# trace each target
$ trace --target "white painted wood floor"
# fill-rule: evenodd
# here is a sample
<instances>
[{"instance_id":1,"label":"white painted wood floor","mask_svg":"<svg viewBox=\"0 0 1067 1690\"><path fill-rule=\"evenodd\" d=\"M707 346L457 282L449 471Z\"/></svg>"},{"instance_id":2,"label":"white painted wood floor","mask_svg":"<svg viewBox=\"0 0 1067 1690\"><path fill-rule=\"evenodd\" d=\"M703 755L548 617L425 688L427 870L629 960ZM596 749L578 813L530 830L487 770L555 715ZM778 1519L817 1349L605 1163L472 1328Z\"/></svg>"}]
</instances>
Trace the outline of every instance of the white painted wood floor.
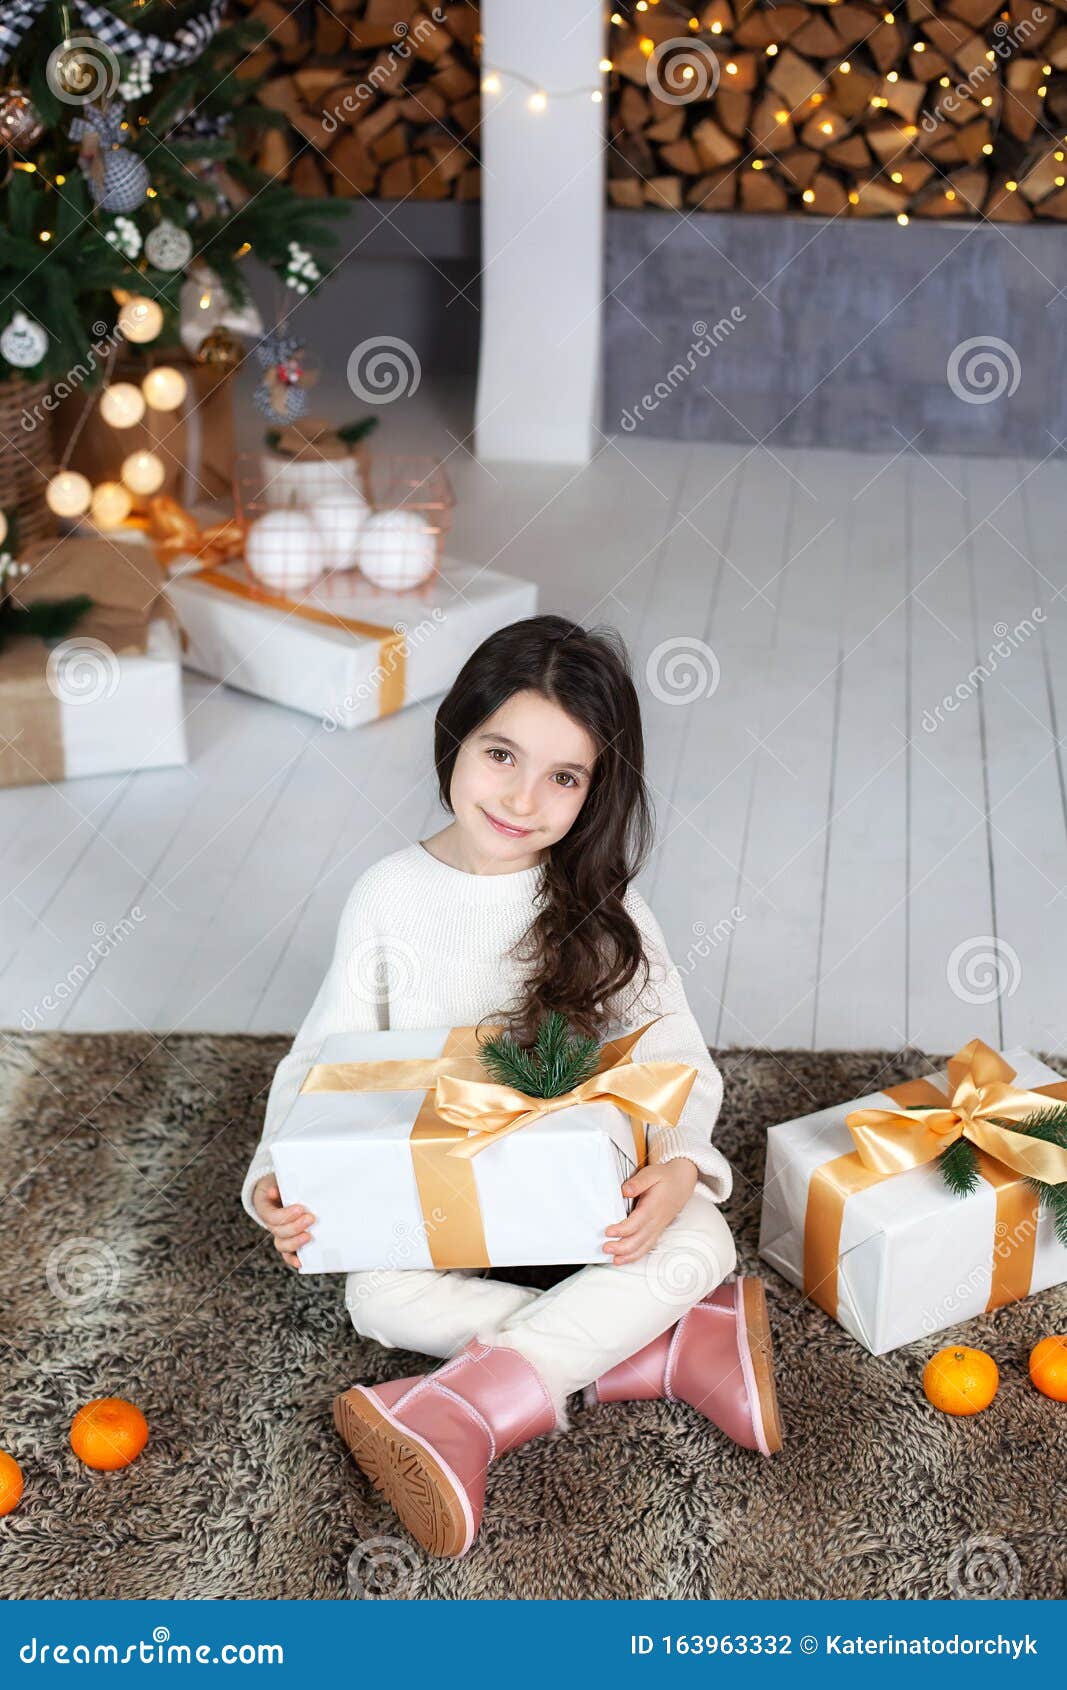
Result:
<instances>
[{"instance_id":1,"label":"white painted wood floor","mask_svg":"<svg viewBox=\"0 0 1067 1690\"><path fill-rule=\"evenodd\" d=\"M1067 827L1061 726L1067 719L1065 464L667 444L619 435L583 471L479 466L457 445L447 463L458 495L451 555L537 580L543 609L618 626L629 643L645 703L649 775L659 816L659 846L639 883L659 917L710 1045L894 1047L907 1041L939 1054L978 1034L992 1043L1067 1052ZM5 868L0 931L0 1026L293 1032L311 1002L331 955L337 916L351 883L372 860L442 826L431 770L433 700L350 734L187 674L189 767L0 792L0 840ZM137 905L144 918L92 968L89 949ZM967 677L991 651L996 665L984 680Z\"/></svg>"}]
</instances>

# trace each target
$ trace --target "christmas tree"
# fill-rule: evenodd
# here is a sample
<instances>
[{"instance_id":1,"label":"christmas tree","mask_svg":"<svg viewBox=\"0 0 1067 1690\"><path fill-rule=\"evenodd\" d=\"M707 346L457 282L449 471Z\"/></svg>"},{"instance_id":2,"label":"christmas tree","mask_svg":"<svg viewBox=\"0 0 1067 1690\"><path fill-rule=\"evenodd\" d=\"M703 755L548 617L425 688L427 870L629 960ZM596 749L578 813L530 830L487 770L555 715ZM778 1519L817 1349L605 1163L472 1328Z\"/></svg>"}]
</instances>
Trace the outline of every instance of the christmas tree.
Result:
<instances>
[{"instance_id":1,"label":"christmas tree","mask_svg":"<svg viewBox=\"0 0 1067 1690\"><path fill-rule=\"evenodd\" d=\"M241 72L266 31L252 20L226 21L226 0L6 0L0 12L0 380L15 375L52 380L78 368L89 387L102 375L101 343L111 338L124 305L126 338L174 344L192 288L200 292L206 279L236 311L250 300L241 262L252 253L293 290L293 302L320 283L335 239L329 223L346 212L343 204L303 198L250 164L249 153L263 128L287 121L256 101L257 80ZM137 333L138 309L151 325L151 332Z\"/></svg>"}]
</instances>

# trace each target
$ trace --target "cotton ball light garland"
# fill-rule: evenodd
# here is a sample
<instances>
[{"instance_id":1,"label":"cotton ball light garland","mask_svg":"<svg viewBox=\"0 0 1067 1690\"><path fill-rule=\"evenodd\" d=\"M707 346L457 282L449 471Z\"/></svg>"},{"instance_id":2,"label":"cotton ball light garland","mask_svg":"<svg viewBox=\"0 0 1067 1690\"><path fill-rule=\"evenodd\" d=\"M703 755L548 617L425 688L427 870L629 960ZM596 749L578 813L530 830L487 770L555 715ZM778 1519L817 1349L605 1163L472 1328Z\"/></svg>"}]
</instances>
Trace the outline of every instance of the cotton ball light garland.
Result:
<instances>
[{"instance_id":1,"label":"cotton ball light garland","mask_svg":"<svg viewBox=\"0 0 1067 1690\"><path fill-rule=\"evenodd\" d=\"M433 572L436 563L437 535L418 512L402 510L384 510L370 514L363 526L358 559L360 570L373 585L398 590L409 589L421 583Z\"/></svg>"},{"instance_id":2,"label":"cotton ball light garland","mask_svg":"<svg viewBox=\"0 0 1067 1690\"><path fill-rule=\"evenodd\" d=\"M340 492L317 499L309 508L309 514L322 539L327 568L345 570L355 567L358 562L361 536L370 513L368 504L359 493L353 490L346 493Z\"/></svg>"},{"instance_id":3,"label":"cotton ball light garland","mask_svg":"<svg viewBox=\"0 0 1067 1690\"><path fill-rule=\"evenodd\" d=\"M164 318L162 310L155 300L142 296L132 296L123 303L118 314L117 327L128 341L140 344L146 343L156 338L163 328Z\"/></svg>"},{"instance_id":4,"label":"cotton ball light garland","mask_svg":"<svg viewBox=\"0 0 1067 1690\"><path fill-rule=\"evenodd\" d=\"M187 391L186 377L174 366L160 365L151 369L142 380L141 389L145 400L152 409L161 412L169 412L177 409L185 399Z\"/></svg>"},{"instance_id":5,"label":"cotton ball light garland","mask_svg":"<svg viewBox=\"0 0 1067 1690\"><path fill-rule=\"evenodd\" d=\"M281 509L269 511L250 524L245 543L245 561L252 574L266 586L276 589L297 591L310 585L326 568L326 549L323 536L307 512Z\"/></svg>"},{"instance_id":6,"label":"cotton ball light garland","mask_svg":"<svg viewBox=\"0 0 1067 1690\"><path fill-rule=\"evenodd\" d=\"M48 482L45 495L48 506L56 516L71 518L81 516L89 509L92 495L92 485L85 476L76 471L64 470L58 473Z\"/></svg>"},{"instance_id":7,"label":"cotton ball light garland","mask_svg":"<svg viewBox=\"0 0 1067 1690\"><path fill-rule=\"evenodd\" d=\"M156 493L164 483L166 472L163 462L156 453L143 449L131 453L123 462L120 472L122 482L132 493L146 497Z\"/></svg>"}]
</instances>

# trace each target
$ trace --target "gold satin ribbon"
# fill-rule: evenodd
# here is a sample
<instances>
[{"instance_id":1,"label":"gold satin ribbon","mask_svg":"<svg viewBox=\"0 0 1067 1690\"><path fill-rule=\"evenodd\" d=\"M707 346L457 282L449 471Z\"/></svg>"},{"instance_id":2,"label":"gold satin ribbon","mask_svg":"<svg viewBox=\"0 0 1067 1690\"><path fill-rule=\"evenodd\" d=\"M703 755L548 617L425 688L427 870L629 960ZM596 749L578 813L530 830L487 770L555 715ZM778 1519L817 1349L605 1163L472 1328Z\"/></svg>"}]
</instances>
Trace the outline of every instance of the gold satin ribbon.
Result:
<instances>
[{"instance_id":1,"label":"gold satin ribbon","mask_svg":"<svg viewBox=\"0 0 1067 1690\"><path fill-rule=\"evenodd\" d=\"M608 1042L601 1048L597 1072L580 1086L557 1098L532 1098L512 1088L485 1081L485 1070L478 1056L478 1030L472 1026L450 1029L440 1057L312 1065L301 1086L301 1093L424 1091L424 1096L410 1135L411 1154L431 1256L436 1268L490 1266L471 1158L492 1143L543 1115L586 1101L612 1101L630 1116L637 1166L647 1163L646 1121L675 1125L698 1071L683 1064L629 1062L630 1051L658 1017L635 1031ZM500 1029L482 1027L482 1036L491 1036ZM474 1129L488 1121L483 1132Z\"/></svg>"},{"instance_id":2,"label":"gold satin ribbon","mask_svg":"<svg viewBox=\"0 0 1067 1690\"><path fill-rule=\"evenodd\" d=\"M1027 1090L1011 1086L1016 1070L981 1039L972 1040L947 1062L948 1093L924 1078L885 1088L885 1094L901 1106L899 1110L858 1109L845 1117L857 1149L830 1160L814 1170L809 1183L804 1234L804 1294L837 1319L837 1282L841 1228L848 1197L900 1172L929 1163L961 1135L977 1146L980 1173L995 1189L997 1238L987 1311L1029 1295L1040 1198L1026 1183L1026 1176L1057 1184L1067 1180L1067 1152L1061 1147L996 1125L991 1116L1017 1120L1052 1101L1067 1100L1067 1081Z\"/></svg>"},{"instance_id":3,"label":"gold satin ribbon","mask_svg":"<svg viewBox=\"0 0 1067 1690\"><path fill-rule=\"evenodd\" d=\"M202 527L191 513L170 495L157 495L149 500L147 527L159 563L165 568L178 557L188 555L203 559L207 566L242 557L245 539L245 525L235 519L229 519Z\"/></svg>"}]
</instances>

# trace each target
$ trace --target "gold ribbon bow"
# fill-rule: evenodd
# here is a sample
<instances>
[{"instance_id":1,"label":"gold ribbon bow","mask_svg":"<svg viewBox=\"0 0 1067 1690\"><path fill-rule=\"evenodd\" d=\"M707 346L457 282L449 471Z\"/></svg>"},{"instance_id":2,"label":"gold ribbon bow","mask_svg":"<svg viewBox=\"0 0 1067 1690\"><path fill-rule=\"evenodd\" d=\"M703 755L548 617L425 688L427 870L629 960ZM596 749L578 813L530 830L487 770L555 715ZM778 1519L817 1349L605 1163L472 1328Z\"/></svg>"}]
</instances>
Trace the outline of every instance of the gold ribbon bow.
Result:
<instances>
[{"instance_id":1,"label":"gold ribbon bow","mask_svg":"<svg viewBox=\"0 0 1067 1690\"><path fill-rule=\"evenodd\" d=\"M435 1110L444 1119L468 1130L470 1136L450 1149L449 1156L468 1160L509 1134L553 1112L585 1103L608 1102L622 1110L637 1124L676 1125L698 1072L693 1066L667 1062L632 1063L628 1060L601 1070L571 1090L556 1097L534 1097L506 1084L474 1080L445 1073L436 1079ZM652 1022L630 1037L634 1044Z\"/></svg>"},{"instance_id":2,"label":"gold ribbon bow","mask_svg":"<svg viewBox=\"0 0 1067 1690\"><path fill-rule=\"evenodd\" d=\"M148 529L159 563L166 568L177 557L187 555L200 559L207 568L242 556L245 542L245 525L235 519L228 519L202 527L191 513L170 495L163 494L152 497L149 502Z\"/></svg>"},{"instance_id":3,"label":"gold ribbon bow","mask_svg":"<svg viewBox=\"0 0 1067 1690\"><path fill-rule=\"evenodd\" d=\"M947 1063L950 1092L946 1105L922 1105L904 1112L859 1108L845 1117L863 1165L877 1173L892 1174L931 1162L954 1141L963 1136L1017 1174L1055 1185L1067 1181L1067 1148L997 1125L994 1117L1017 1121L1050 1104L1049 1094L1017 1088L1010 1083L1017 1072L999 1054L980 1039L973 1039Z\"/></svg>"},{"instance_id":4,"label":"gold ribbon bow","mask_svg":"<svg viewBox=\"0 0 1067 1690\"><path fill-rule=\"evenodd\" d=\"M1032 1277L1039 1198L1026 1181L1027 1177L1058 1184L1067 1179L1067 1152L1061 1147L994 1124L993 1116L1016 1121L1054 1101L1067 1101L1067 1082L1056 1082L1030 1091L1010 1085L1017 1071L981 1039L973 1039L947 1062L948 1092L924 1078L884 1088L899 1110L857 1109L845 1116L856 1149L815 1167L809 1182L805 1217L803 1270L805 1294L836 1319L841 1228L848 1197L885 1179L930 1162L961 1135L977 1147L981 1175L995 1190L997 1234L987 1311L1028 1296Z\"/></svg>"}]
</instances>

